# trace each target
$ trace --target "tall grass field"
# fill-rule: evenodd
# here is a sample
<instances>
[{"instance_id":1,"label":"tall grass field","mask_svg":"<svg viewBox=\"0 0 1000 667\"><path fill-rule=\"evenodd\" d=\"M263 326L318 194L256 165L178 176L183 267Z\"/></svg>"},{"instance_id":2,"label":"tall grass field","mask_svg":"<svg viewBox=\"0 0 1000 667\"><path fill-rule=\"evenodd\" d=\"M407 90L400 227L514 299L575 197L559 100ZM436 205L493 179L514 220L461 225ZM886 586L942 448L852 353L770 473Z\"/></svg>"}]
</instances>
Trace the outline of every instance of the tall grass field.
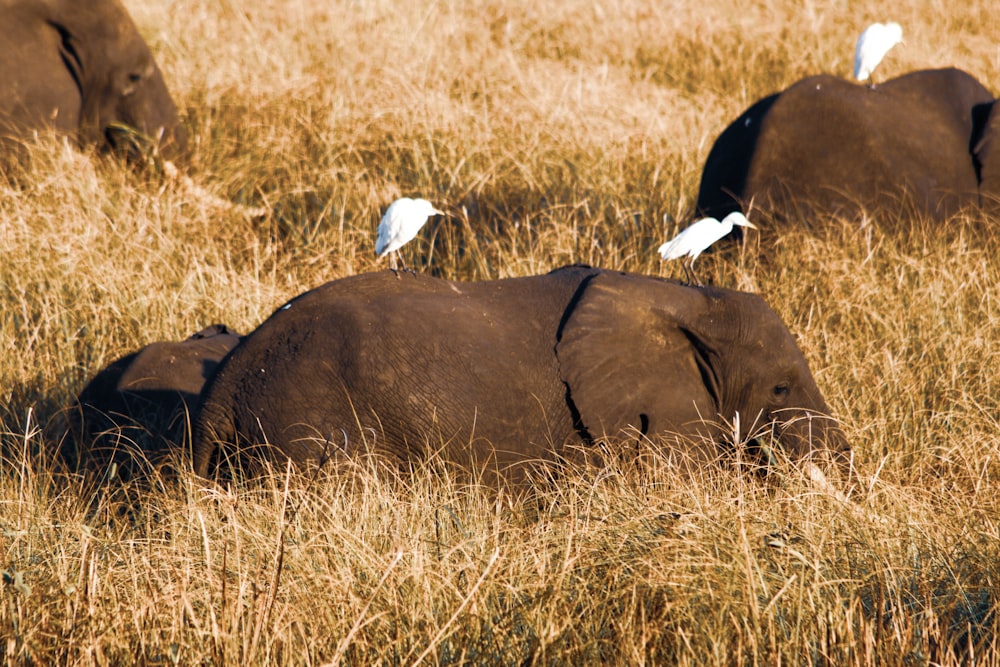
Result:
<instances>
[{"instance_id":1,"label":"tall grass field","mask_svg":"<svg viewBox=\"0 0 1000 667\"><path fill-rule=\"evenodd\" d=\"M449 214L429 223L402 256L416 270L459 281L533 275L574 263L683 279L680 263L662 263L654 249L691 221L702 164L717 134L752 102L817 72L851 75L856 36L872 21L898 20L905 37L876 70L881 80L923 68L957 66L1000 93L1000 12L987 0L738 0L245 0L125 0L154 53L191 134L191 155L181 168L199 188L50 140L38 144L24 173L0 181L0 660L9 665L998 665L1000 661L1000 250L997 220L970 214L937 224L902 211L851 219L753 220L761 229L698 260L703 281L761 294L795 334L822 391L853 445L858 481L847 503L819 490L793 468L765 479L718 466L679 476L656 451L639 466L616 460L577 469L518 493L483 489L431 460L402 473L365 460L340 475L285 470L214 486L193 475L187 451L177 451L172 466L135 479L59 473L55 457L64 412L90 377L122 355L153 341L181 339L216 321L248 333L287 299L333 279L386 268L374 255L375 229L384 208L398 196L423 196Z\"/></svg>"}]
</instances>

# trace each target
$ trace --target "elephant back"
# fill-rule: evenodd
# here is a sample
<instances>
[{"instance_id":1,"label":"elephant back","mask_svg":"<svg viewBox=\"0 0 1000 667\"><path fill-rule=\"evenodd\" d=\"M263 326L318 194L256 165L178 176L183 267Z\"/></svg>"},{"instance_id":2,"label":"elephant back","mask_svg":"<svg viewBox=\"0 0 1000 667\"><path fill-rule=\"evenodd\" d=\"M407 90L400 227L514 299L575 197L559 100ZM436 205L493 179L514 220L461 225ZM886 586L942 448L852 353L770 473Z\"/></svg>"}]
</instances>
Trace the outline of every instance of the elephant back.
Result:
<instances>
[{"instance_id":1,"label":"elephant back","mask_svg":"<svg viewBox=\"0 0 1000 667\"><path fill-rule=\"evenodd\" d=\"M526 458L524 449L541 450L541 443L561 443L572 435L572 425L564 407L565 388L559 380L552 350L567 308L596 269L576 265L543 276L463 283L387 270L335 280L299 296L280 307L224 361L204 392L193 435L195 472L206 477L216 469L213 461L234 451L246 452L249 458L281 456L303 464L363 452L371 441L378 443L377 452L405 462L437 445L445 458L472 465L491 447L488 458L499 468Z\"/></svg>"},{"instance_id":2,"label":"elephant back","mask_svg":"<svg viewBox=\"0 0 1000 667\"><path fill-rule=\"evenodd\" d=\"M855 216L866 211L886 210L893 213L908 209L940 219L978 202L979 182L971 148L981 130L989 92L971 76L957 69L917 71L871 88L828 75L811 76L796 83L778 95L764 98L729 126L716 141L704 168L698 203L700 209L721 212L742 203L781 217L813 218L816 214ZM729 162L731 171L720 178L718 164Z\"/></svg>"}]
</instances>

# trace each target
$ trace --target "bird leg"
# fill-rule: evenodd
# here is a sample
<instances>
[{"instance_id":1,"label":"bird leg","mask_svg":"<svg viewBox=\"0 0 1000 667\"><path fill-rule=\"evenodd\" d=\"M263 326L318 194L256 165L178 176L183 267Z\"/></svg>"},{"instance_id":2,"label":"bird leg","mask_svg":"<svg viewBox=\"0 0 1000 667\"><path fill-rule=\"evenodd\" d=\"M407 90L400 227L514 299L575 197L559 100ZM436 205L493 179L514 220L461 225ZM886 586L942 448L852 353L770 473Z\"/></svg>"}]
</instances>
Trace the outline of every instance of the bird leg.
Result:
<instances>
[{"instance_id":1,"label":"bird leg","mask_svg":"<svg viewBox=\"0 0 1000 667\"><path fill-rule=\"evenodd\" d=\"M394 253L399 256L399 261L402 263L403 267L401 270L403 273L408 273L415 276L416 274L415 270L406 265L405 261L402 256L401 251L398 250Z\"/></svg>"},{"instance_id":2,"label":"bird leg","mask_svg":"<svg viewBox=\"0 0 1000 667\"><path fill-rule=\"evenodd\" d=\"M702 286L702 283L698 279L694 272L693 265L693 260L689 263L685 262L681 264L684 267L686 275L688 279L688 284L692 286Z\"/></svg>"}]
</instances>

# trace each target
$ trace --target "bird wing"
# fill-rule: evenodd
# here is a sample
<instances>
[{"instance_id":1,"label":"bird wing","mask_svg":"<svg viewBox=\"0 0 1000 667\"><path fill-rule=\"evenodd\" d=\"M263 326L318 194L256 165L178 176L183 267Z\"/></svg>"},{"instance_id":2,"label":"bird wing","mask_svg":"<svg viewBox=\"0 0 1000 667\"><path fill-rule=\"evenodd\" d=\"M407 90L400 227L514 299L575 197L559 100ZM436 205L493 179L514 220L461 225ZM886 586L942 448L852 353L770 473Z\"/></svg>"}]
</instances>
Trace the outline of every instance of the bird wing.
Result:
<instances>
[{"instance_id":1,"label":"bird wing","mask_svg":"<svg viewBox=\"0 0 1000 667\"><path fill-rule=\"evenodd\" d=\"M688 253L689 249L685 241L693 226L692 225L679 233L671 240L661 245L658 249L659 254L663 260L673 260L682 257Z\"/></svg>"},{"instance_id":2,"label":"bird wing","mask_svg":"<svg viewBox=\"0 0 1000 667\"><path fill-rule=\"evenodd\" d=\"M855 79L860 80L868 79L889 50L895 43L890 26L880 23L874 23L867 28L858 39L855 55Z\"/></svg>"},{"instance_id":3,"label":"bird wing","mask_svg":"<svg viewBox=\"0 0 1000 667\"><path fill-rule=\"evenodd\" d=\"M427 221L427 215L414 200L404 198L397 200L386 210L378 229L378 238L376 244L376 255L381 257L390 252L397 250L414 238Z\"/></svg>"},{"instance_id":4,"label":"bird wing","mask_svg":"<svg viewBox=\"0 0 1000 667\"><path fill-rule=\"evenodd\" d=\"M392 250L388 247L392 239L393 234L391 228L391 219L389 215L389 210L383 217L378 227L376 244L375 248L376 254L380 258Z\"/></svg>"},{"instance_id":5,"label":"bird wing","mask_svg":"<svg viewBox=\"0 0 1000 667\"><path fill-rule=\"evenodd\" d=\"M862 69L866 62L866 46L873 26L869 26L866 30L862 32L857 41L856 46L854 60L854 78L857 80L862 80L866 78L870 75L870 69L866 67L866 71L862 76Z\"/></svg>"},{"instance_id":6,"label":"bird wing","mask_svg":"<svg viewBox=\"0 0 1000 667\"><path fill-rule=\"evenodd\" d=\"M661 246L659 250L662 258L666 260L677 259L686 255L695 258L706 248L722 236L714 236L720 224L718 220L712 217L705 217L696 221L680 232L670 241Z\"/></svg>"}]
</instances>

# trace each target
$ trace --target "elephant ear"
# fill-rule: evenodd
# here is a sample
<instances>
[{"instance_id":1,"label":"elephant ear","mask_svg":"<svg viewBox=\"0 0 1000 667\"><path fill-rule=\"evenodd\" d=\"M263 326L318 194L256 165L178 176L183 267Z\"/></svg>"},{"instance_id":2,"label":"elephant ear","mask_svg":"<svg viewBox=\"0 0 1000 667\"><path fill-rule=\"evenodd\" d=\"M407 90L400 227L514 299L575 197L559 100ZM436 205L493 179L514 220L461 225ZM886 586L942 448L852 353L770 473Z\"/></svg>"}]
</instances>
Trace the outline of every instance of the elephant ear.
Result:
<instances>
[{"instance_id":1,"label":"elephant ear","mask_svg":"<svg viewBox=\"0 0 1000 667\"><path fill-rule=\"evenodd\" d=\"M703 334L710 298L701 290L650 278L602 272L588 282L564 318L556 348L560 371L580 434L586 440L619 435L623 429L633 428L647 435L673 433L688 435L713 433L706 423L718 420L719 378L713 363L715 343Z\"/></svg>"}]
</instances>

